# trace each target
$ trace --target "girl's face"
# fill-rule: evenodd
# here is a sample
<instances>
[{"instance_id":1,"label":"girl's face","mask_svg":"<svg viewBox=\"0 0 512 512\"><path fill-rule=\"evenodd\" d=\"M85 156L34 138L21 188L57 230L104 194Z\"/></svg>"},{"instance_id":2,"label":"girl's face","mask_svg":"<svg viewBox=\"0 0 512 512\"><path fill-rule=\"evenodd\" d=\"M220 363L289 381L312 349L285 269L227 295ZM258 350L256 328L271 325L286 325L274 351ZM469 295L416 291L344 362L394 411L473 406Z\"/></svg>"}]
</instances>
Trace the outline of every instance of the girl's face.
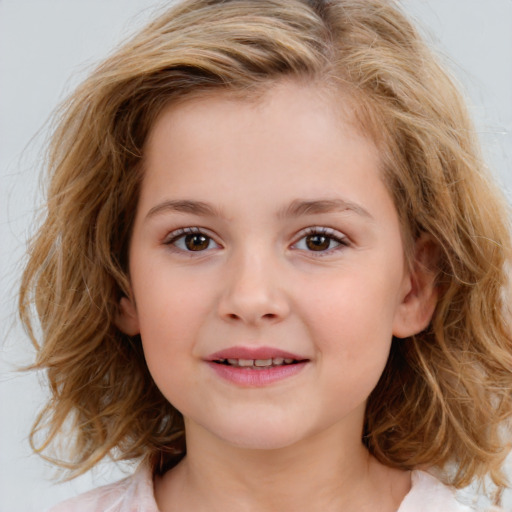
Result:
<instances>
[{"instance_id":1,"label":"girl's face","mask_svg":"<svg viewBox=\"0 0 512 512\"><path fill-rule=\"evenodd\" d=\"M130 248L131 298L122 299L118 325L129 334L140 332L149 370L162 393L184 415L188 431L243 447L260 448L285 447L323 432L360 439L366 401L385 367L393 335L405 337L423 328L431 316L422 309L418 281L406 266L399 222L393 203L380 175L379 156L373 143L358 132L332 98L322 90L289 82L273 85L259 102L244 102L219 93L168 107L156 121L146 147L145 173Z\"/></svg>"}]
</instances>

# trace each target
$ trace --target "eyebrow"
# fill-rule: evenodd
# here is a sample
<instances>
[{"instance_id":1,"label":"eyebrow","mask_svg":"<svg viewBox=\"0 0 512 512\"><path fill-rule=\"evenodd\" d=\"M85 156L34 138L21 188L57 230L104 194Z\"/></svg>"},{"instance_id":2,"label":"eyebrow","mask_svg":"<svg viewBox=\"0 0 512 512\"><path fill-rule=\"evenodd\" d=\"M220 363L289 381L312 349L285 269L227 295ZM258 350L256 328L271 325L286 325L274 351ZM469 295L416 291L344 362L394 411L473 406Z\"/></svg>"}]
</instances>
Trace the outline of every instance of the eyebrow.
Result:
<instances>
[{"instance_id":1,"label":"eyebrow","mask_svg":"<svg viewBox=\"0 0 512 512\"><path fill-rule=\"evenodd\" d=\"M278 218L298 217L304 215L312 215L325 213L351 211L363 217L371 219L373 218L368 211L358 204L342 199L335 199L304 200L298 199L293 201L286 207L278 212ZM186 213L204 217L224 217L222 211L207 203L201 201L189 200L166 200L151 208L146 216L146 219L168 212Z\"/></svg>"},{"instance_id":2,"label":"eyebrow","mask_svg":"<svg viewBox=\"0 0 512 512\"><path fill-rule=\"evenodd\" d=\"M306 200L294 200L285 208L278 213L278 217L295 217L303 215L310 215L326 213L350 211L369 219L373 219L372 215L364 208L360 205L356 203L342 199L334 199Z\"/></svg>"},{"instance_id":3,"label":"eyebrow","mask_svg":"<svg viewBox=\"0 0 512 512\"><path fill-rule=\"evenodd\" d=\"M146 219L153 217L166 212L188 213L200 216L216 216L221 217L223 216L222 212L211 205L205 202L190 200L166 200L150 209L146 216Z\"/></svg>"}]
</instances>

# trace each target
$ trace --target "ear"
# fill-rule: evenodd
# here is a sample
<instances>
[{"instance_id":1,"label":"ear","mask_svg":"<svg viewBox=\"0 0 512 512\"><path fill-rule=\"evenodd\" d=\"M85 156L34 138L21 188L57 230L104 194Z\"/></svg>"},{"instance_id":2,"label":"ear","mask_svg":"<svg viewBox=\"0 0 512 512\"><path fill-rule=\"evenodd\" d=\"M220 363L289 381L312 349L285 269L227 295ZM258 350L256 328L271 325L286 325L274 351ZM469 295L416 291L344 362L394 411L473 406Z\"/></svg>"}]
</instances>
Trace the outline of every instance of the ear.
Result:
<instances>
[{"instance_id":1,"label":"ear","mask_svg":"<svg viewBox=\"0 0 512 512\"><path fill-rule=\"evenodd\" d=\"M138 316L135 304L132 298L122 297L119 303L119 308L115 320L116 326L124 333L130 336L134 336L140 333Z\"/></svg>"},{"instance_id":2,"label":"ear","mask_svg":"<svg viewBox=\"0 0 512 512\"><path fill-rule=\"evenodd\" d=\"M394 318L393 335L398 338L406 338L422 331L429 325L437 303L438 291L436 284L438 255L438 246L429 235L423 234L418 239L415 244L414 259L411 263L411 268L404 283L404 292Z\"/></svg>"}]
</instances>

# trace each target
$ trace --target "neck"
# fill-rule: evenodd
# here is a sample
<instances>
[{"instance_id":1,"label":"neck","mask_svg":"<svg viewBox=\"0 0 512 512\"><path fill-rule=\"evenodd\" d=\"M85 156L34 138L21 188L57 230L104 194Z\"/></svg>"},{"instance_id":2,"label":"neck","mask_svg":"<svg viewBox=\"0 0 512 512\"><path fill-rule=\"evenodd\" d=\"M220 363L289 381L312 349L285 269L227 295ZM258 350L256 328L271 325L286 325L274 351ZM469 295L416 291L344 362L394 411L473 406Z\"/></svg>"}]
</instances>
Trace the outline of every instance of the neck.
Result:
<instances>
[{"instance_id":1,"label":"neck","mask_svg":"<svg viewBox=\"0 0 512 512\"><path fill-rule=\"evenodd\" d=\"M162 512L171 512L175 510L206 511L278 512L283 510L335 512L344 511L395 511L409 487L409 477L384 467L372 458L360 441L347 448L333 441L334 437L331 432L324 432L286 448L269 450L251 450L240 448L221 442L205 441L204 431L196 437L194 430L188 432L188 453L180 464L163 476L155 485L157 501Z\"/></svg>"}]
</instances>

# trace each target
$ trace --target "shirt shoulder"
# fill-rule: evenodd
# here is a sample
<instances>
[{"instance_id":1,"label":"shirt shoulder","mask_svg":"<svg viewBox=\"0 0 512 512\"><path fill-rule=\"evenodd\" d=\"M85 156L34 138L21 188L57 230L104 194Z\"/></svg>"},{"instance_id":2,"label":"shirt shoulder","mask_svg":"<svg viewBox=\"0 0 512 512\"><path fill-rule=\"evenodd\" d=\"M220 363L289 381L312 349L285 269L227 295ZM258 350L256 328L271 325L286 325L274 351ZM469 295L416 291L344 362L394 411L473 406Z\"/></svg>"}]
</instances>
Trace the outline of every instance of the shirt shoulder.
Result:
<instances>
[{"instance_id":1,"label":"shirt shoulder","mask_svg":"<svg viewBox=\"0 0 512 512\"><path fill-rule=\"evenodd\" d=\"M159 512L154 498L152 474L149 467L144 464L142 464L133 475L115 483L97 488L73 498L67 500L51 508L48 512Z\"/></svg>"},{"instance_id":2,"label":"shirt shoulder","mask_svg":"<svg viewBox=\"0 0 512 512\"><path fill-rule=\"evenodd\" d=\"M460 503L456 498L454 489L445 485L435 477L423 471L416 470L412 472L412 485L411 489L404 499L398 511L396 512L472 512L469 507Z\"/></svg>"}]
</instances>

